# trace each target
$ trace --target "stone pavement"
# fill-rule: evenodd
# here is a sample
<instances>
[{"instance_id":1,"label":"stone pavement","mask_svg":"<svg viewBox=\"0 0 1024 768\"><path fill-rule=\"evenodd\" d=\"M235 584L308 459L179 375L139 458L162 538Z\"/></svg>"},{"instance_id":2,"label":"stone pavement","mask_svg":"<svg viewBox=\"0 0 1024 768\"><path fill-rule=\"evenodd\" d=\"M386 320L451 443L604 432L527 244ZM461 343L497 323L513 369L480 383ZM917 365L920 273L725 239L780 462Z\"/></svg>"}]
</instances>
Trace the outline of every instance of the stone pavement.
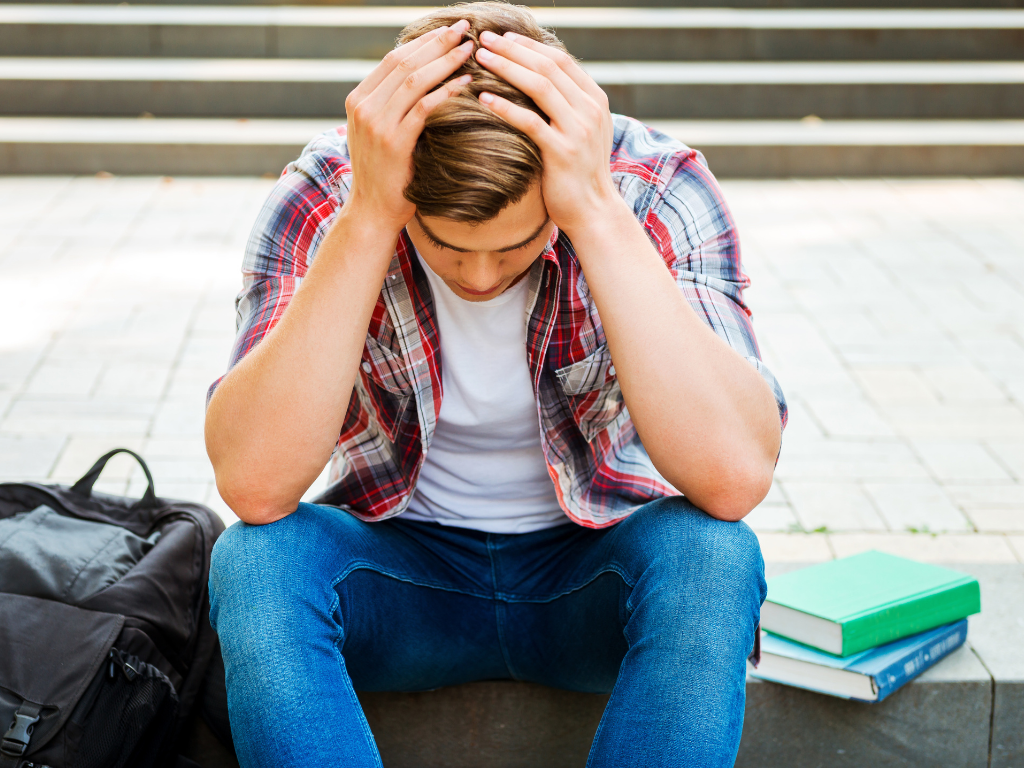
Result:
<instances>
[{"instance_id":1,"label":"stone pavement","mask_svg":"<svg viewBox=\"0 0 1024 768\"><path fill-rule=\"evenodd\" d=\"M768 499L746 519L758 532L767 561L814 562L875 547L934 562L1024 563L1024 201L1024 179L955 180L731 181L723 184L743 237L745 264L754 284L747 294L766 361L782 382L792 409L774 485ZM73 481L111 446L139 449L152 466L158 495L204 501L230 521L235 518L218 496L201 438L206 387L223 371L234 331L233 304L244 240L272 181L262 179L0 178L0 475L0 480ZM141 493L140 474L122 457L111 463L98 488Z\"/></svg>"}]
</instances>

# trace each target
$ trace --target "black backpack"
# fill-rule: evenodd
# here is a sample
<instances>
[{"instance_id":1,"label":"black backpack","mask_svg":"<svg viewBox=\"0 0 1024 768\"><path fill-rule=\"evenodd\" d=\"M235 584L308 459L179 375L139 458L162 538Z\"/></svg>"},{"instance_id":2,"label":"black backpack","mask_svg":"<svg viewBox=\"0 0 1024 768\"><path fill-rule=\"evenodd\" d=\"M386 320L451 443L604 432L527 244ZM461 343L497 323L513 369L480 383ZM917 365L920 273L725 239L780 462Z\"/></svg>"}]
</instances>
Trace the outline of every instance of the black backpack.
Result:
<instances>
[{"instance_id":1,"label":"black backpack","mask_svg":"<svg viewBox=\"0 0 1024 768\"><path fill-rule=\"evenodd\" d=\"M204 675L213 657L219 657L216 637L210 625L207 587L211 550L224 525L217 515L200 504L156 498L150 471L141 457L125 448L106 453L73 487L15 482L0 486L0 768L127 768L174 765L176 740L201 691ZM93 486L108 460L122 451L138 459L150 484L139 501L93 492Z\"/></svg>"}]
</instances>

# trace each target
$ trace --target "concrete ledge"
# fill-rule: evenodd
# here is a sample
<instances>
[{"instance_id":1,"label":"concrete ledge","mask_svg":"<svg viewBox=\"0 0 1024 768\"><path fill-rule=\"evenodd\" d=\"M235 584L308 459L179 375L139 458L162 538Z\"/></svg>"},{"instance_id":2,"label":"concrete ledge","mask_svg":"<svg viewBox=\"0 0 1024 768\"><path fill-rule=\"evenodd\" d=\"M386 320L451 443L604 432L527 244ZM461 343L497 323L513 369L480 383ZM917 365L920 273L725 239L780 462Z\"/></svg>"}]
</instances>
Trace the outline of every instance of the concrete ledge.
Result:
<instances>
[{"instance_id":1,"label":"concrete ledge","mask_svg":"<svg viewBox=\"0 0 1024 768\"><path fill-rule=\"evenodd\" d=\"M613 8L704 8L811 9L834 7L834 0L629 0L566 0L558 3L558 7ZM932 9L938 8L963 9L968 3L964 0L843 0L841 5L845 8L915 9L919 8ZM333 6L434 7L438 5L437 0L296 0L292 5L329 7ZM971 0L971 9L986 8L1024 8L1024 0ZM281 0L213 0L207 5L218 6L278 6ZM196 0L151 0L142 5L168 6L197 5ZM103 5L119 4L121 0L71 0L74 5L97 4ZM69 0L34 0L41 4L67 4Z\"/></svg>"},{"instance_id":2,"label":"concrete ledge","mask_svg":"<svg viewBox=\"0 0 1024 768\"><path fill-rule=\"evenodd\" d=\"M1024 175L1024 121L654 121L652 126L704 152L713 172L720 178L867 176ZM0 118L0 174L92 174L102 171L118 174L187 175L277 175L314 136L343 122L341 118L284 120L64 118Z\"/></svg>"},{"instance_id":3,"label":"concrete ledge","mask_svg":"<svg viewBox=\"0 0 1024 768\"><path fill-rule=\"evenodd\" d=\"M864 60L1017 60L1024 44L1024 12L1017 10L903 10L793 9L771 10L656 8L536 8L534 13L541 24L555 29L571 51L585 61L616 60L675 61ZM10 56L106 56L328 58L380 58L390 49L403 26L423 14L424 8L340 7L329 8L271 7L0 5L0 49Z\"/></svg>"},{"instance_id":4,"label":"concrete ledge","mask_svg":"<svg viewBox=\"0 0 1024 768\"><path fill-rule=\"evenodd\" d=\"M851 702L777 684L748 680L744 732L736 765L740 768L829 765L833 768L847 768L940 765L946 768L986 768L988 761L993 682L972 649L965 646L878 705Z\"/></svg>"},{"instance_id":5,"label":"concrete ledge","mask_svg":"<svg viewBox=\"0 0 1024 768\"><path fill-rule=\"evenodd\" d=\"M1024 664L1020 652L1020 627L1024 619L1024 565L966 565L953 566L976 575L982 586L983 614L971 618L967 644L878 705L857 703L748 678L744 732L737 762L740 768L789 768L807 766L846 768L940 765L946 768L1011 768L1024 764ZM584 765L608 696L560 691L525 683L490 681L419 693L360 693L360 698L387 768L569 768ZM199 721L186 736L186 752L207 768L236 768L236 764ZM769 564L769 576L797 568L798 564Z\"/></svg>"},{"instance_id":6,"label":"concrete ledge","mask_svg":"<svg viewBox=\"0 0 1024 768\"><path fill-rule=\"evenodd\" d=\"M800 118L811 114L830 119L962 119L1024 118L1024 62L603 62L586 63L585 68L608 93L613 111L650 118L727 119L769 119ZM0 115L137 116L144 112L163 117L289 117L343 115L345 97L378 63L371 59L203 59L2 57L0 63Z\"/></svg>"},{"instance_id":7,"label":"concrete ledge","mask_svg":"<svg viewBox=\"0 0 1024 768\"><path fill-rule=\"evenodd\" d=\"M475 683L423 693L359 693L360 699L387 768L454 768L463 766L505 768L566 768L585 765L592 740L609 696L554 690L535 684L495 681Z\"/></svg>"}]
</instances>

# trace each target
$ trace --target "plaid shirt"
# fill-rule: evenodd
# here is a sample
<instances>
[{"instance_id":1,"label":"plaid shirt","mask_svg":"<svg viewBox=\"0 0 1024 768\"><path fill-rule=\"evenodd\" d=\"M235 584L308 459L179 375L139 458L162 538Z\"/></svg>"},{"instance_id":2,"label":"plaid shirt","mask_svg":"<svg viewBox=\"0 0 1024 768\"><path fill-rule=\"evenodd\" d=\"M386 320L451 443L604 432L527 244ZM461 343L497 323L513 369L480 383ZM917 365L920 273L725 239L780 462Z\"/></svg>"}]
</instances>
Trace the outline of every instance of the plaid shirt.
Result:
<instances>
[{"instance_id":1,"label":"plaid shirt","mask_svg":"<svg viewBox=\"0 0 1024 768\"><path fill-rule=\"evenodd\" d=\"M651 499L679 494L656 470L642 445L625 406L595 304L570 240L556 231L528 275L526 353L536 397L542 448L561 508L577 524L595 528L614 524ZM409 503L433 435L442 403L441 349L430 288L405 231L399 240L370 322L360 369L333 457L328 487L316 502L341 507L367 522L399 515ZM641 222L692 308L720 337L755 366L774 391L783 425L787 415L784 396L774 376L762 364L742 291L750 282L742 272L736 229L717 183L699 153L630 118L616 116L611 169L620 193ZM243 264L244 286L236 301L238 333L229 362L233 367L277 324L312 262L319 245L348 196L352 176L343 127L315 138L284 172L261 211L249 241Z\"/></svg>"}]
</instances>

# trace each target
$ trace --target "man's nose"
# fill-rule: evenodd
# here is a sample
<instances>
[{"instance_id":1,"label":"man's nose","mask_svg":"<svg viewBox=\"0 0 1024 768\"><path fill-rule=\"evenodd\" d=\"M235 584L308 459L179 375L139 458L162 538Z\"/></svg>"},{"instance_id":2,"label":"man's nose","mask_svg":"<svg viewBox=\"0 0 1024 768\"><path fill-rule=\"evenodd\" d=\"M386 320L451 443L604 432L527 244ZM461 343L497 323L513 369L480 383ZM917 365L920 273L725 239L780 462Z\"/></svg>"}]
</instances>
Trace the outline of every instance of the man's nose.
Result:
<instances>
[{"instance_id":1,"label":"man's nose","mask_svg":"<svg viewBox=\"0 0 1024 768\"><path fill-rule=\"evenodd\" d=\"M493 287L501 281L500 260L489 254L475 254L469 258L463 260L462 279L465 286L475 291L485 291Z\"/></svg>"}]
</instances>

